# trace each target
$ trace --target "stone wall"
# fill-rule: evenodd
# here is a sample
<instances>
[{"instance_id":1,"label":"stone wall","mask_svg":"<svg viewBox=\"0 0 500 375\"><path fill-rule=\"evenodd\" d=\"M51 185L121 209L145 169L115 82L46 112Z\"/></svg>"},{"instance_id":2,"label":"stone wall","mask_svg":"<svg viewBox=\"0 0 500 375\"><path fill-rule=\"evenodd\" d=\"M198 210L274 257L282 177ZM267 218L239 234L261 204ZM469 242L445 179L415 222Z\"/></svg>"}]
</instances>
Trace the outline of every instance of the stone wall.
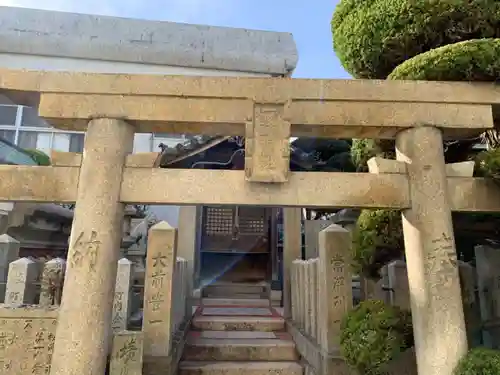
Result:
<instances>
[{"instance_id":1,"label":"stone wall","mask_svg":"<svg viewBox=\"0 0 500 375\"><path fill-rule=\"evenodd\" d=\"M50 364L54 346L57 321L58 308L56 306L46 307L34 306L13 308L0 304L0 374L5 375L50 375ZM142 375L142 347L143 337L142 332L121 331L114 333L110 365L111 375Z\"/></svg>"},{"instance_id":2,"label":"stone wall","mask_svg":"<svg viewBox=\"0 0 500 375\"><path fill-rule=\"evenodd\" d=\"M114 294L112 324L110 332L114 335L111 359L111 374L124 375L142 374L143 341L147 342L146 351L150 363L152 357L161 356L160 360L168 357L176 347L172 347L171 342L185 327L190 315L186 314L187 284L186 260L175 256L175 246L176 230L165 223L161 223L154 227L150 234L151 244L147 257L148 267L146 274L145 313L144 333L128 331L130 315L140 306L133 299L134 264L124 257L118 261L117 274ZM15 259L19 251L19 242L7 236L2 236L0 243L0 265L5 264L0 270L0 276L4 276L3 291L5 301L0 307L0 375L26 375L49 374L57 324L58 309L62 298L66 261L58 258L45 262L38 262L30 258ZM158 242L159 237L164 239Z\"/></svg>"},{"instance_id":3,"label":"stone wall","mask_svg":"<svg viewBox=\"0 0 500 375\"><path fill-rule=\"evenodd\" d=\"M349 232L336 224L332 224L319 232L317 244L318 248L318 256L307 260L297 259L292 263L291 274L291 305L292 315L288 323L288 329L296 342L297 348L304 361L306 374L338 374L347 375L351 372L339 354L339 339L341 319L352 307L353 300L352 285L352 275L350 269L350 248L351 238Z\"/></svg>"},{"instance_id":4,"label":"stone wall","mask_svg":"<svg viewBox=\"0 0 500 375\"><path fill-rule=\"evenodd\" d=\"M320 374L325 372L325 364L340 366L340 362L337 342L341 319L351 306L352 296L351 274L347 265L350 244L341 242L344 236L349 237L343 229L335 225L324 228L322 224L310 225L310 237L306 244L306 254L308 259L297 259L293 262L291 271L292 317L289 323L289 328L296 341L298 349L306 363L306 374ZM500 250L479 245L476 249L477 268L467 263L458 261L463 303L468 339L471 346L476 346L483 340L486 345L499 348L500 342L497 338L500 328L500 255ZM406 264L403 260L396 260L381 269L381 280L375 281L360 277L361 299L379 299L386 303L407 310L411 310L410 294ZM387 367L387 374L417 374L415 351L411 349ZM344 368L342 374L351 374L351 370ZM482 322L486 324L484 332L480 331ZM331 301L330 308L326 308L325 301ZM331 324L325 329L325 318ZM312 238L315 232L318 238L315 242ZM475 293L479 288L478 299ZM330 347L327 353L324 348ZM307 246L312 247L308 252Z\"/></svg>"}]
</instances>

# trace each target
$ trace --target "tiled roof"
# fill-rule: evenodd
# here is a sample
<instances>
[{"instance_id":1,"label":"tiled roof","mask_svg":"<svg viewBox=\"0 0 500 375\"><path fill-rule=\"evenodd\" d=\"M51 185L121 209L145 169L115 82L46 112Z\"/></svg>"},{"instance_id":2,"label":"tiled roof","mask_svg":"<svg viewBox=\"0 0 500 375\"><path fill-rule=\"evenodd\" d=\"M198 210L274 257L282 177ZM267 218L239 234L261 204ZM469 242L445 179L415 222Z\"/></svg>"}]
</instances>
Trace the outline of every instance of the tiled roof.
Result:
<instances>
[{"instance_id":1,"label":"tiled roof","mask_svg":"<svg viewBox=\"0 0 500 375\"><path fill-rule=\"evenodd\" d=\"M244 137L214 136L193 136L173 147L169 147L165 145L161 145L162 151L155 163L155 167L166 168L173 167L177 163L189 157L196 155L220 144L224 142L235 142L244 147ZM319 164L314 155L309 154L296 147L292 144L290 144L290 156L291 162L306 170L311 169Z\"/></svg>"}]
</instances>

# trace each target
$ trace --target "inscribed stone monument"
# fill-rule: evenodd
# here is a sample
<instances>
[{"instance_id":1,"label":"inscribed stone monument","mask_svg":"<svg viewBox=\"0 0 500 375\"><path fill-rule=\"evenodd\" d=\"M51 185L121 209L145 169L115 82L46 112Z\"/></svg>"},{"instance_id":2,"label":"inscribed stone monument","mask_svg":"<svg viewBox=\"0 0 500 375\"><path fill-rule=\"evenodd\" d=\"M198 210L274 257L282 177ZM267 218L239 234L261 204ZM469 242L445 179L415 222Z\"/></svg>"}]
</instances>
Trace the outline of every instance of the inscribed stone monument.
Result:
<instances>
[{"instance_id":1,"label":"inscribed stone monument","mask_svg":"<svg viewBox=\"0 0 500 375\"><path fill-rule=\"evenodd\" d=\"M5 375L48 375L50 371L51 356L53 351L57 321L57 310L53 308L46 308L42 309L33 307L25 308L9 308L3 305L0 309L0 374Z\"/></svg>"}]
</instances>

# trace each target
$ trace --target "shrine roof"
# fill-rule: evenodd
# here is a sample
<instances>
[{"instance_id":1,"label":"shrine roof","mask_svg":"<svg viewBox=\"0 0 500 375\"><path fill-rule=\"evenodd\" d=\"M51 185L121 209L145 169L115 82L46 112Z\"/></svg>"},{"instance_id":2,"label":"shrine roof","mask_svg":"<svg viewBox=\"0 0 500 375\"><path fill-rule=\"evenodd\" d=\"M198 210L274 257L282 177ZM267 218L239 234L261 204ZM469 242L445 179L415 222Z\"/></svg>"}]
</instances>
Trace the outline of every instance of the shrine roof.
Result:
<instances>
[{"instance_id":1,"label":"shrine roof","mask_svg":"<svg viewBox=\"0 0 500 375\"><path fill-rule=\"evenodd\" d=\"M155 167L166 168L175 168L180 166L182 162L190 167L195 162L199 162L199 158L194 158L209 150L218 147L223 147L229 144L233 144L234 150L240 149L244 150L244 137L216 136L194 136L188 137L186 141L178 144L175 147L161 146L161 152L155 163ZM318 166L318 162L313 155L306 152L297 147L291 141L290 146L290 162L293 170L311 170ZM210 163L207 157L205 162Z\"/></svg>"}]
</instances>

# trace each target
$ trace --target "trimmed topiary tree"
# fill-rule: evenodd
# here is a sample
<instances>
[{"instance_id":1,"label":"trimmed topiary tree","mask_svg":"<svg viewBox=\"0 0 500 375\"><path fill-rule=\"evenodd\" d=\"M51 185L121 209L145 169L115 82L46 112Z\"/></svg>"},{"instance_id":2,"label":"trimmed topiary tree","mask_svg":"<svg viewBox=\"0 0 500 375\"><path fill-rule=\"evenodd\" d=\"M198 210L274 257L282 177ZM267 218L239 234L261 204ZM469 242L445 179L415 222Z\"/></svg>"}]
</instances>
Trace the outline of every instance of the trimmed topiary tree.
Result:
<instances>
[{"instance_id":1,"label":"trimmed topiary tree","mask_svg":"<svg viewBox=\"0 0 500 375\"><path fill-rule=\"evenodd\" d=\"M454 375L500 375L500 351L483 348L476 348L469 351L466 356L462 358L454 371Z\"/></svg>"},{"instance_id":2,"label":"trimmed topiary tree","mask_svg":"<svg viewBox=\"0 0 500 375\"><path fill-rule=\"evenodd\" d=\"M388 78L399 80L420 80L443 81L500 81L500 39L477 39L460 42L448 45L423 53L405 61L394 69Z\"/></svg>"},{"instance_id":3,"label":"trimmed topiary tree","mask_svg":"<svg viewBox=\"0 0 500 375\"><path fill-rule=\"evenodd\" d=\"M379 270L386 264L395 259L400 259L404 253L404 249L402 225L401 213L399 211L385 210L363 210L358 219L353 233L352 260L353 271L372 279L376 279L380 278Z\"/></svg>"},{"instance_id":4,"label":"trimmed topiary tree","mask_svg":"<svg viewBox=\"0 0 500 375\"><path fill-rule=\"evenodd\" d=\"M441 1L427 0L341 0L332 18L333 45L336 53L346 70L356 78L411 80L468 81L500 82L500 0L445 0ZM358 171L367 171L366 163L370 157L377 156L395 158L395 141L360 139L353 141L351 152L353 161ZM369 243L377 241L380 237L376 236L377 240L357 239L354 244L354 257L363 273L374 276L372 270L380 268L380 259L392 261L384 256L372 254L374 247ZM474 159L477 153L472 147L480 138L445 143L445 158L447 163ZM481 154L476 164L476 174L500 180L500 153L494 149ZM362 212L362 218L371 216L371 227L384 227L390 214L371 214ZM500 146L500 138L496 131L486 132L484 137L491 145ZM399 241L400 233L396 232L386 238L390 247ZM355 248L369 244L367 250ZM357 224L362 229L367 224ZM368 264L369 259L375 263Z\"/></svg>"},{"instance_id":5,"label":"trimmed topiary tree","mask_svg":"<svg viewBox=\"0 0 500 375\"><path fill-rule=\"evenodd\" d=\"M393 306L389 306L378 300L368 300L362 302L347 314L344 318L341 325L340 345L342 354L349 365L361 375L378 375L383 373L383 368L392 360L396 358L399 354L412 347L414 343L410 313Z\"/></svg>"},{"instance_id":6,"label":"trimmed topiary tree","mask_svg":"<svg viewBox=\"0 0 500 375\"><path fill-rule=\"evenodd\" d=\"M393 140L385 140L363 139L353 139L351 150L351 158L358 171L368 171L367 163L370 158L377 156L387 158L395 158L394 145L395 144Z\"/></svg>"},{"instance_id":7,"label":"trimmed topiary tree","mask_svg":"<svg viewBox=\"0 0 500 375\"><path fill-rule=\"evenodd\" d=\"M500 184L500 149L492 149L480 153L476 159L476 163L475 168L479 176L487 177L490 178L497 183Z\"/></svg>"},{"instance_id":8,"label":"trimmed topiary tree","mask_svg":"<svg viewBox=\"0 0 500 375\"><path fill-rule=\"evenodd\" d=\"M347 71L357 78L385 79L399 65L405 61L433 49L467 40L500 37L500 3L496 0L445 0L441 1L429 0L342 0L336 9L332 21L332 27L334 46L337 55Z\"/></svg>"}]
</instances>

